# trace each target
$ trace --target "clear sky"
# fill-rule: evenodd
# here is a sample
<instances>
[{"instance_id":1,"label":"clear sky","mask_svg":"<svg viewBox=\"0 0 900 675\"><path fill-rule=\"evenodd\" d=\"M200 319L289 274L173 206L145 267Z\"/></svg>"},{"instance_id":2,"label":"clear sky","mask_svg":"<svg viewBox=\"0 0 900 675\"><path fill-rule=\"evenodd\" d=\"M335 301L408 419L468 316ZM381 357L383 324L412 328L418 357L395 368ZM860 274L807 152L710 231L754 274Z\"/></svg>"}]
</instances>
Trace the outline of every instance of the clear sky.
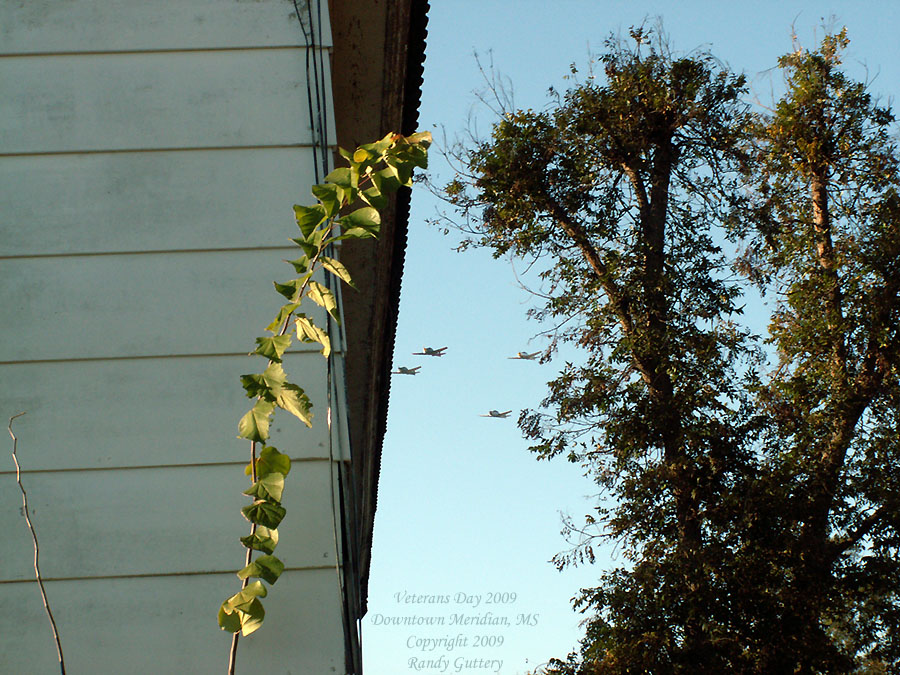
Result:
<instances>
[{"instance_id":1,"label":"clear sky","mask_svg":"<svg viewBox=\"0 0 900 675\"><path fill-rule=\"evenodd\" d=\"M362 625L366 675L398 675L442 672L519 674L575 647L581 631L569 601L581 587L591 586L617 553L610 546L594 565L559 572L547 561L568 546L560 534L561 511L579 519L590 510L595 489L575 465L535 461L514 422L521 409L537 406L566 355L547 365L507 359L518 351L544 349L539 325L526 319L526 310L539 302L519 287L510 260L493 260L487 251L454 252L459 236L425 225L440 205L425 189L414 190L394 366L423 366L418 376L394 375L381 472L370 583L369 612ZM815 46L823 25L848 28L851 43L845 57L852 73L872 81L871 90L888 100L900 90L900 50L895 36L900 25L900 1L852 0L840 2L730 1L626 2L622 0L431 0L420 129L452 137L465 131L473 115L481 134L487 134L493 117L473 93L484 86L474 55L475 51L512 82L516 107L540 109L548 104L547 87L564 90L570 63L583 67L611 33L627 34L629 27L660 16L676 53L706 47L734 70L746 72L757 100L766 105L780 85L780 74L772 70L778 56L790 50L792 25L804 46ZM456 616L507 617L510 625L463 625L451 623ZM443 617L444 625L391 625L397 617ZM439 143L432 151L432 177L438 182L451 176L439 156ZM424 346L449 347L443 358L412 356ZM490 409L512 410L509 420L478 417Z\"/></svg>"}]
</instances>

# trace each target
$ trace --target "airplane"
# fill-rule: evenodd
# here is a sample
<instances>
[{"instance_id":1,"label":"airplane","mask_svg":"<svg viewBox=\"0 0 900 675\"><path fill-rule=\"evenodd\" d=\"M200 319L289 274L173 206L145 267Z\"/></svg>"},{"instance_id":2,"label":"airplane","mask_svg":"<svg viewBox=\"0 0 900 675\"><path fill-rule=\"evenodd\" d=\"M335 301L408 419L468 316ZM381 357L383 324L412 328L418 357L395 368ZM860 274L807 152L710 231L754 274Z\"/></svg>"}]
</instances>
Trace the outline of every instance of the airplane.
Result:
<instances>
[{"instance_id":1,"label":"airplane","mask_svg":"<svg viewBox=\"0 0 900 675\"><path fill-rule=\"evenodd\" d=\"M512 411L512 410L507 411L502 413L496 410L490 410L487 414L479 416L484 417L501 418L506 419Z\"/></svg>"},{"instance_id":2,"label":"airplane","mask_svg":"<svg viewBox=\"0 0 900 675\"><path fill-rule=\"evenodd\" d=\"M423 347L423 352L413 353L413 355L419 355L434 356L439 357L443 356L448 347L437 348L437 349L429 347Z\"/></svg>"},{"instance_id":3,"label":"airplane","mask_svg":"<svg viewBox=\"0 0 900 675\"><path fill-rule=\"evenodd\" d=\"M411 368L400 366L398 366L398 370L392 372L392 374L397 374L416 375L422 366L419 366Z\"/></svg>"},{"instance_id":4,"label":"airplane","mask_svg":"<svg viewBox=\"0 0 900 675\"><path fill-rule=\"evenodd\" d=\"M508 357L509 359L520 360L535 360L540 354L540 352L531 353L531 354L525 352L519 351L516 355L512 357Z\"/></svg>"}]
</instances>

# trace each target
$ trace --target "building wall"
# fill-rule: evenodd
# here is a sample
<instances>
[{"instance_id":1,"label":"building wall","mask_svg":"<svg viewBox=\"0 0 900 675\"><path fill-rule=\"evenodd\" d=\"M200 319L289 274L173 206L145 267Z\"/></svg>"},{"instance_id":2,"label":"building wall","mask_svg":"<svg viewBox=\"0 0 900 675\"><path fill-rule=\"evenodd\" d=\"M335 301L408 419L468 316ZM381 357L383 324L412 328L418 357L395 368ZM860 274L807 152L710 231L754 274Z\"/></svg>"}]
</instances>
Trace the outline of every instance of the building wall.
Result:
<instances>
[{"instance_id":1,"label":"building wall","mask_svg":"<svg viewBox=\"0 0 900 675\"><path fill-rule=\"evenodd\" d=\"M281 260L295 256L291 205L310 202L314 160L307 97L305 41L290 0L30 0L0 4L0 415L27 414L15 422L23 477L41 547L42 570L71 673L223 672L231 637L216 627L217 605L240 588L233 571L242 566L244 550L237 539L250 528L240 515L249 443L236 439L238 418L250 407L237 377L264 367L264 360L245 356L281 304L270 283L292 272ZM287 483L279 556L289 567L265 601L267 620L259 633L241 640L237 661L271 673L344 673L345 649L334 522L337 465L348 455L341 391L334 390L336 432L326 429L326 363L312 345L286 357L285 368L313 399L316 420L311 431L283 411L275 416L273 442L296 461ZM11 460L0 464L0 607L0 672L54 672L56 655L32 569L32 550ZM342 381L339 343L334 382Z\"/></svg>"}]
</instances>

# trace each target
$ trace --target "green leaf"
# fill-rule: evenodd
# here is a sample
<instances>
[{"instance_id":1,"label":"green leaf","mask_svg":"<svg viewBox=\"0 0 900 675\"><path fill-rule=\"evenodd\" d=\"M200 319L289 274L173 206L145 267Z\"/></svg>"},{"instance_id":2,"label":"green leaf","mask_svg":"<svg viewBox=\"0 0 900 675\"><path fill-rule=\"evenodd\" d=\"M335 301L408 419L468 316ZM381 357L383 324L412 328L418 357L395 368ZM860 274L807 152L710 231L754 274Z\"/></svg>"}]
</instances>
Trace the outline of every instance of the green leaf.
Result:
<instances>
[{"instance_id":1,"label":"green leaf","mask_svg":"<svg viewBox=\"0 0 900 675\"><path fill-rule=\"evenodd\" d=\"M420 146L425 151L432 144L433 140L432 133L429 131L425 131L412 134L406 138L410 144Z\"/></svg>"},{"instance_id":2,"label":"green leaf","mask_svg":"<svg viewBox=\"0 0 900 675\"><path fill-rule=\"evenodd\" d=\"M245 579L249 577L259 577L270 584L274 584L283 572L284 568L283 562L273 555L265 555L258 558L236 573L240 579Z\"/></svg>"},{"instance_id":3,"label":"green leaf","mask_svg":"<svg viewBox=\"0 0 900 675\"><path fill-rule=\"evenodd\" d=\"M300 275L306 274L309 270L310 266L310 258L308 255L304 255L296 260L286 261L293 266L297 274Z\"/></svg>"},{"instance_id":4,"label":"green leaf","mask_svg":"<svg viewBox=\"0 0 900 675\"><path fill-rule=\"evenodd\" d=\"M280 332L281 328L289 316L298 308L300 303L288 303L282 307L276 317L265 329L271 332L276 333Z\"/></svg>"},{"instance_id":5,"label":"green leaf","mask_svg":"<svg viewBox=\"0 0 900 675\"><path fill-rule=\"evenodd\" d=\"M312 259L322 248L322 242L328 229L325 227L316 228L316 229L305 238L306 246L302 247L305 253L308 248L313 248L315 252L311 254L307 253Z\"/></svg>"},{"instance_id":6,"label":"green leaf","mask_svg":"<svg viewBox=\"0 0 900 675\"><path fill-rule=\"evenodd\" d=\"M392 193L397 191L401 185L394 172L389 168L371 174L373 183L381 193Z\"/></svg>"},{"instance_id":7,"label":"green leaf","mask_svg":"<svg viewBox=\"0 0 900 675\"><path fill-rule=\"evenodd\" d=\"M218 614L218 624L222 630L224 630L230 633L237 633L241 628L241 615L242 613L230 608L226 611L227 600L220 608Z\"/></svg>"},{"instance_id":8,"label":"green leaf","mask_svg":"<svg viewBox=\"0 0 900 675\"><path fill-rule=\"evenodd\" d=\"M358 184L354 179L353 172L347 167L342 167L334 170L325 177L326 183L331 183L347 189L352 188L357 188Z\"/></svg>"},{"instance_id":9,"label":"green leaf","mask_svg":"<svg viewBox=\"0 0 900 675\"><path fill-rule=\"evenodd\" d=\"M269 364L262 377L269 392L276 405L296 416L308 426L312 425L311 404L303 389L286 381L287 376L280 364L274 362Z\"/></svg>"},{"instance_id":10,"label":"green leaf","mask_svg":"<svg viewBox=\"0 0 900 675\"><path fill-rule=\"evenodd\" d=\"M241 376L241 381L248 397L252 397L256 396L261 397L268 401L276 401L278 392L283 388L287 377L280 362L271 362L262 374L249 374Z\"/></svg>"},{"instance_id":11,"label":"green leaf","mask_svg":"<svg viewBox=\"0 0 900 675\"><path fill-rule=\"evenodd\" d=\"M307 426L312 428L312 413L309 412L312 406L307 395L295 384L285 384L275 396L275 401L282 410L286 410L297 418Z\"/></svg>"},{"instance_id":12,"label":"green leaf","mask_svg":"<svg viewBox=\"0 0 900 675\"><path fill-rule=\"evenodd\" d=\"M321 205L317 205L310 207L295 205L294 210L296 221L304 237L307 238L314 230L319 225L328 217L325 207Z\"/></svg>"},{"instance_id":13,"label":"green leaf","mask_svg":"<svg viewBox=\"0 0 900 675\"><path fill-rule=\"evenodd\" d=\"M238 610L241 618L241 634L246 637L260 628L265 618L265 611L263 605L258 599L254 599L247 608L246 610Z\"/></svg>"},{"instance_id":14,"label":"green leaf","mask_svg":"<svg viewBox=\"0 0 900 675\"><path fill-rule=\"evenodd\" d=\"M222 604L223 606L231 609L247 609L254 599L266 597L268 592L265 586L260 582L253 582L236 594L232 596Z\"/></svg>"},{"instance_id":15,"label":"green leaf","mask_svg":"<svg viewBox=\"0 0 900 675\"><path fill-rule=\"evenodd\" d=\"M370 156L381 158L385 151L393 145L398 135L393 132L389 132L381 139L373 143L365 144L361 145L360 148L369 152Z\"/></svg>"},{"instance_id":16,"label":"green leaf","mask_svg":"<svg viewBox=\"0 0 900 675\"><path fill-rule=\"evenodd\" d=\"M317 197L324 207L327 217L331 217L340 209L341 203L341 198L340 191L337 185L329 184L312 185L312 193Z\"/></svg>"},{"instance_id":17,"label":"green leaf","mask_svg":"<svg viewBox=\"0 0 900 675\"><path fill-rule=\"evenodd\" d=\"M280 452L274 447L267 446L263 448L257 461L257 478L263 477L273 473L278 473L284 476L289 474L291 466L291 462L289 456Z\"/></svg>"},{"instance_id":18,"label":"green leaf","mask_svg":"<svg viewBox=\"0 0 900 675\"><path fill-rule=\"evenodd\" d=\"M285 384L287 376L281 364L276 362L270 363L262 375L267 386L275 393Z\"/></svg>"},{"instance_id":19,"label":"green leaf","mask_svg":"<svg viewBox=\"0 0 900 675\"><path fill-rule=\"evenodd\" d=\"M283 284L273 281L275 289L291 303L295 303L298 300L304 284L305 279L298 278L289 281Z\"/></svg>"},{"instance_id":20,"label":"green leaf","mask_svg":"<svg viewBox=\"0 0 900 675\"><path fill-rule=\"evenodd\" d=\"M257 398L262 397L272 401L273 397L270 394L268 385L265 380L264 376L260 374L246 374L240 376L242 384L248 398Z\"/></svg>"},{"instance_id":21,"label":"green leaf","mask_svg":"<svg viewBox=\"0 0 900 675\"><path fill-rule=\"evenodd\" d=\"M388 155L385 159L388 169L396 178L402 186L410 187L412 185L411 180L412 173L414 166L410 163L403 161L395 156Z\"/></svg>"},{"instance_id":22,"label":"green leaf","mask_svg":"<svg viewBox=\"0 0 900 675\"><path fill-rule=\"evenodd\" d=\"M335 259L323 256L320 259L322 266L350 286L355 288L348 270L346 268L341 262Z\"/></svg>"},{"instance_id":23,"label":"green leaf","mask_svg":"<svg viewBox=\"0 0 900 675\"><path fill-rule=\"evenodd\" d=\"M388 200L380 191L377 186L373 186L360 192L360 197L366 202L376 209L383 209L388 205Z\"/></svg>"},{"instance_id":24,"label":"green leaf","mask_svg":"<svg viewBox=\"0 0 900 675\"><path fill-rule=\"evenodd\" d=\"M290 345L292 340L289 334L270 337L260 337L256 338L257 346L253 353L263 356L273 361L281 362L281 357Z\"/></svg>"},{"instance_id":25,"label":"green leaf","mask_svg":"<svg viewBox=\"0 0 900 675\"><path fill-rule=\"evenodd\" d=\"M302 342L317 342L323 345L322 355L326 358L330 355L331 351L330 337L326 332L317 326L304 314L299 314L296 319L295 323L298 337Z\"/></svg>"},{"instance_id":26,"label":"green leaf","mask_svg":"<svg viewBox=\"0 0 900 675\"><path fill-rule=\"evenodd\" d=\"M261 500L257 500L253 504L243 507L241 510L246 519L253 523L272 529L277 527L283 519L286 514L286 510L279 504L274 503Z\"/></svg>"},{"instance_id":27,"label":"green leaf","mask_svg":"<svg viewBox=\"0 0 900 675\"><path fill-rule=\"evenodd\" d=\"M337 301L331 290L315 281L310 281L307 293L307 296L317 304L325 308L326 310L339 325L340 318L337 306Z\"/></svg>"},{"instance_id":28,"label":"green leaf","mask_svg":"<svg viewBox=\"0 0 900 675\"><path fill-rule=\"evenodd\" d=\"M281 502L283 493L285 476L280 473L270 473L265 476L260 478L249 488L242 493L259 499L276 502Z\"/></svg>"},{"instance_id":29,"label":"green leaf","mask_svg":"<svg viewBox=\"0 0 900 675\"><path fill-rule=\"evenodd\" d=\"M312 425L312 415L310 411L312 406L308 397L301 388L294 384L286 383L276 394L276 402L278 406L296 416L310 428Z\"/></svg>"},{"instance_id":30,"label":"green leaf","mask_svg":"<svg viewBox=\"0 0 900 675\"><path fill-rule=\"evenodd\" d=\"M379 231L381 222L380 215L377 210L369 206L358 209L339 219L338 223L341 225L342 229L360 228L375 233Z\"/></svg>"},{"instance_id":31,"label":"green leaf","mask_svg":"<svg viewBox=\"0 0 900 675\"><path fill-rule=\"evenodd\" d=\"M257 479L264 477L272 473L278 473L286 476L289 474L291 466L290 458L287 455L280 453L275 447L267 446L262 449L256 463L256 471ZM245 475L252 475L249 462L245 468Z\"/></svg>"},{"instance_id":32,"label":"green leaf","mask_svg":"<svg viewBox=\"0 0 900 675\"><path fill-rule=\"evenodd\" d=\"M252 535L245 536L240 538L241 542L245 547L267 553L272 553L277 546L279 537L277 529L272 529L260 526L258 526Z\"/></svg>"},{"instance_id":33,"label":"green leaf","mask_svg":"<svg viewBox=\"0 0 900 675\"><path fill-rule=\"evenodd\" d=\"M263 442L268 438L269 430L270 417L275 408L272 402L261 399L256 402L252 409L242 417L239 423L239 437L248 439L252 441Z\"/></svg>"},{"instance_id":34,"label":"green leaf","mask_svg":"<svg viewBox=\"0 0 900 675\"><path fill-rule=\"evenodd\" d=\"M266 403L273 403L296 416L308 426L312 425L312 416L310 412L312 405L304 391L296 385L286 382L286 375L280 362L272 362L262 374L255 375L241 375L241 381L249 397L258 396ZM247 420L248 425L252 423L254 419L251 415L252 411L241 421ZM265 433L268 434L268 418L266 424ZM265 440L264 438L250 440Z\"/></svg>"},{"instance_id":35,"label":"green leaf","mask_svg":"<svg viewBox=\"0 0 900 675\"><path fill-rule=\"evenodd\" d=\"M291 238L292 241L303 250L305 258L314 258L319 252L321 248L317 245L309 242L304 239L296 238Z\"/></svg>"},{"instance_id":36,"label":"green leaf","mask_svg":"<svg viewBox=\"0 0 900 675\"><path fill-rule=\"evenodd\" d=\"M218 615L218 624L225 630L233 633L240 630L244 636L249 635L260 627L263 621L265 614L262 604L258 599L267 595L267 591L262 582L257 581L250 584L238 593L232 596L221 605Z\"/></svg>"},{"instance_id":37,"label":"green leaf","mask_svg":"<svg viewBox=\"0 0 900 675\"><path fill-rule=\"evenodd\" d=\"M359 227L342 230L341 235L331 238L325 242L326 245L337 241L348 239L356 239L377 238L377 232L369 231Z\"/></svg>"}]
</instances>

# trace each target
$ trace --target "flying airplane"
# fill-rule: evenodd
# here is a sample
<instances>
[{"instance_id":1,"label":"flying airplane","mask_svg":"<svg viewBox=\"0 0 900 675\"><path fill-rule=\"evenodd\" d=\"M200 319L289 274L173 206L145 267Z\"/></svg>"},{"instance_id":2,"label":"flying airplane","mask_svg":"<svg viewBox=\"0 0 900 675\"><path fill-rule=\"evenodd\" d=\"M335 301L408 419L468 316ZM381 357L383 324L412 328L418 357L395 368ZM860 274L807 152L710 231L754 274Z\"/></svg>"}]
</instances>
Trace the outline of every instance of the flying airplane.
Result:
<instances>
[{"instance_id":1,"label":"flying airplane","mask_svg":"<svg viewBox=\"0 0 900 675\"><path fill-rule=\"evenodd\" d=\"M443 356L448 347L437 348L437 349L429 347L424 347L422 352L413 353L413 355L417 355L434 356L439 357Z\"/></svg>"},{"instance_id":2,"label":"flying airplane","mask_svg":"<svg viewBox=\"0 0 900 675\"><path fill-rule=\"evenodd\" d=\"M484 417L501 418L506 419L512 411L511 410L503 412L502 413L496 410L490 410L487 414L479 416Z\"/></svg>"},{"instance_id":3,"label":"flying airplane","mask_svg":"<svg viewBox=\"0 0 900 675\"><path fill-rule=\"evenodd\" d=\"M540 354L540 352L531 353L531 354L525 352L519 351L516 355L512 357L508 357L509 359L520 360L535 360Z\"/></svg>"},{"instance_id":4,"label":"flying airplane","mask_svg":"<svg viewBox=\"0 0 900 675\"><path fill-rule=\"evenodd\" d=\"M419 366L411 368L400 366L398 366L398 370L392 372L392 374L397 374L416 375L422 366Z\"/></svg>"}]
</instances>

